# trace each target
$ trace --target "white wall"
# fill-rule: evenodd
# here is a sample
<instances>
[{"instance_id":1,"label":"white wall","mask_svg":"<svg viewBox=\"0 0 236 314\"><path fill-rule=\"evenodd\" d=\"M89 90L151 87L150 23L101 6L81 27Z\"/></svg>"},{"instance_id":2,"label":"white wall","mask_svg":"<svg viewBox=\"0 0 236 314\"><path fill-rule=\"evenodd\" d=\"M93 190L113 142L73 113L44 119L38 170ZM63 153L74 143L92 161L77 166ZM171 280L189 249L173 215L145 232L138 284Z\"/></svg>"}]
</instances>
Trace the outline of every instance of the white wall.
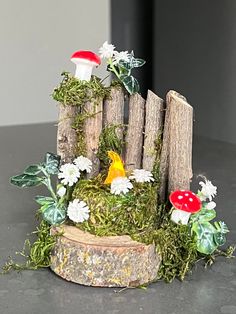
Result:
<instances>
[{"instance_id":1,"label":"white wall","mask_svg":"<svg viewBox=\"0 0 236 314\"><path fill-rule=\"evenodd\" d=\"M66 0L0 0L0 104L1 108L0 125L28 124L33 123L53 121L57 120L57 111L56 104L49 95L61 79L60 75L63 70L74 72L74 66L70 60L71 54L77 50L92 50L96 52L103 42L109 38L109 0ZM105 70L101 69L94 72L98 75L105 76Z\"/></svg>"}]
</instances>

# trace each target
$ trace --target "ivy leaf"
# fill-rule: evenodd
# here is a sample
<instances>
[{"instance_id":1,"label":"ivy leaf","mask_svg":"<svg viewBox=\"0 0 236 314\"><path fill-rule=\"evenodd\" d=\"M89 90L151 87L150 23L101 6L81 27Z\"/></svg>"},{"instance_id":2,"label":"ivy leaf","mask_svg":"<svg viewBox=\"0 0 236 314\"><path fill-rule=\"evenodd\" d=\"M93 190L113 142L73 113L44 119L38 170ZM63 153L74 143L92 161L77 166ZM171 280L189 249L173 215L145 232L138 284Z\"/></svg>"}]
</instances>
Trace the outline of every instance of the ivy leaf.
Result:
<instances>
[{"instance_id":1,"label":"ivy leaf","mask_svg":"<svg viewBox=\"0 0 236 314\"><path fill-rule=\"evenodd\" d=\"M56 155L57 154L50 153L48 152L45 157L45 168L49 175L50 174L58 174L59 170L60 160L60 156Z\"/></svg>"},{"instance_id":2,"label":"ivy leaf","mask_svg":"<svg viewBox=\"0 0 236 314\"><path fill-rule=\"evenodd\" d=\"M40 210L42 214L43 219L52 225L60 224L65 221L66 217L66 209L63 205L59 206L58 205L58 204L54 202L54 203L46 205L43 205Z\"/></svg>"},{"instance_id":3,"label":"ivy leaf","mask_svg":"<svg viewBox=\"0 0 236 314\"><path fill-rule=\"evenodd\" d=\"M123 76L120 76L120 79L124 85L124 86L129 93L129 94L133 95L132 94L139 92L139 84L137 80L132 76L125 75L121 75Z\"/></svg>"},{"instance_id":4,"label":"ivy leaf","mask_svg":"<svg viewBox=\"0 0 236 314\"><path fill-rule=\"evenodd\" d=\"M118 65L122 70L126 70L128 74L132 68L131 62L123 60L120 60L118 64Z\"/></svg>"},{"instance_id":5,"label":"ivy leaf","mask_svg":"<svg viewBox=\"0 0 236 314\"><path fill-rule=\"evenodd\" d=\"M226 240L225 234L224 234L220 232L216 232L218 233L214 234L214 240L217 246L221 246L225 244Z\"/></svg>"},{"instance_id":6,"label":"ivy leaf","mask_svg":"<svg viewBox=\"0 0 236 314\"><path fill-rule=\"evenodd\" d=\"M208 222L204 222L202 223L195 222L192 226L192 232L194 232L196 236L197 245L197 249L200 253L207 254L212 254L216 249L218 245L216 244L214 240L214 236L216 232L216 230L212 224Z\"/></svg>"},{"instance_id":7,"label":"ivy leaf","mask_svg":"<svg viewBox=\"0 0 236 314\"><path fill-rule=\"evenodd\" d=\"M52 197L40 196L36 196L35 199L36 202L41 205L48 205L54 203L54 199Z\"/></svg>"},{"instance_id":8,"label":"ivy leaf","mask_svg":"<svg viewBox=\"0 0 236 314\"><path fill-rule=\"evenodd\" d=\"M30 187L37 186L41 185L44 181L44 178L33 175L23 174L21 175L13 176L10 180L10 182L14 185L18 186L19 187Z\"/></svg>"},{"instance_id":9,"label":"ivy leaf","mask_svg":"<svg viewBox=\"0 0 236 314\"><path fill-rule=\"evenodd\" d=\"M41 171L41 169L39 165L32 165L28 166L24 171L24 174L32 175L36 175L40 173Z\"/></svg>"},{"instance_id":10,"label":"ivy leaf","mask_svg":"<svg viewBox=\"0 0 236 314\"><path fill-rule=\"evenodd\" d=\"M216 217L216 211L213 209L209 209L211 210L204 208L203 207L200 211L195 214L191 216L191 221L194 222L198 222L200 223L210 221Z\"/></svg>"},{"instance_id":11,"label":"ivy leaf","mask_svg":"<svg viewBox=\"0 0 236 314\"><path fill-rule=\"evenodd\" d=\"M143 66L146 62L145 60L138 58L133 58L132 63L132 68L135 68Z\"/></svg>"},{"instance_id":12,"label":"ivy leaf","mask_svg":"<svg viewBox=\"0 0 236 314\"><path fill-rule=\"evenodd\" d=\"M220 221L218 222L214 222L214 225L215 227L218 231L219 232L223 234L225 234L229 232L229 230L227 226L224 222Z\"/></svg>"}]
</instances>

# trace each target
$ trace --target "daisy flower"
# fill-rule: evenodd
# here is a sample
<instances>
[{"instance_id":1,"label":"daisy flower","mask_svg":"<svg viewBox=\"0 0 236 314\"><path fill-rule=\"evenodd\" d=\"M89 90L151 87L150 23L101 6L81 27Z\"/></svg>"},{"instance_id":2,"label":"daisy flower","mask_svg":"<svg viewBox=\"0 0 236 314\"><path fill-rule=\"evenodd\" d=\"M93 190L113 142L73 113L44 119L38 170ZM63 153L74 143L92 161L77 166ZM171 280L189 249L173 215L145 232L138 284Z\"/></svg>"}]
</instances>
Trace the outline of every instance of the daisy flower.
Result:
<instances>
[{"instance_id":1,"label":"daisy flower","mask_svg":"<svg viewBox=\"0 0 236 314\"><path fill-rule=\"evenodd\" d=\"M126 177L118 177L114 179L111 184L111 193L116 195L125 194L129 192L129 190L133 188L133 186L129 179Z\"/></svg>"},{"instance_id":2,"label":"daisy flower","mask_svg":"<svg viewBox=\"0 0 236 314\"><path fill-rule=\"evenodd\" d=\"M99 48L99 53L101 57L102 58L106 59L107 57L107 59L112 58L112 57L114 53L115 46L111 44L108 44L107 40L102 46L102 47Z\"/></svg>"},{"instance_id":3,"label":"daisy flower","mask_svg":"<svg viewBox=\"0 0 236 314\"><path fill-rule=\"evenodd\" d=\"M70 202L68 207L67 214L71 221L78 223L81 223L89 219L89 213L90 211L87 205L84 201L80 201L79 199L75 199L71 202Z\"/></svg>"},{"instance_id":4,"label":"daisy flower","mask_svg":"<svg viewBox=\"0 0 236 314\"><path fill-rule=\"evenodd\" d=\"M73 164L68 163L66 164L65 164L60 167L60 171L58 175L58 178L63 180L61 182L65 185L73 186L73 184L75 184L80 176L80 172L77 166Z\"/></svg>"},{"instance_id":5,"label":"daisy flower","mask_svg":"<svg viewBox=\"0 0 236 314\"><path fill-rule=\"evenodd\" d=\"M205 182L202 181L198 184L203 188L200 191L199 196L202 201L206 201L204 200L209 199L211 202L214 196L215 197L217 194L217 187L212 184L211 181L210 181L205 178Z\"/></svg>"},{"instance_id":6,"label":"daisy flower","mask_svg":"<svg viewBox=\"0 0 236 314\"><path fill-rule=\"evenodd\" d=\"M130 177L128 178L133 179L137 182L140 183L155 181L154 180L153 176L151 172L143 169L134 169Z\"/></svg>"},{"instance_id":7,"label":"daisy flower","mask_svg":"<svg viewBox=\"0 0 236 314\"><path fill-rule=\"evenodd\" d=\"M85 172L90 173L92 169L92 164L91 160L83 156L81 156L77 157L74 161L74 164L77 166L80 171L87 171Z\"/></svg>"},{"instance_id":8,"label":"daisy flower","mask_svg":"<svg viewBox=\"0 0 236 314\"><path fill-rule=\"evenodd\" d=\"M66 193L66 188L63 186L62 186L57 190L57 194L59 197L63 197Z\"/></svg>"},{"instance_id":9,"label":"daisy flower","mask_svg":"<svg viewBox=\"0 0 236 314\"><path fill-rule=\"evenodd\" d=\"M120 60L122 60L128 62L129 62L129 56L128 51L122 51L120 52L114 51L113 63L114 65L118 64Z\"/></svg>"}]
</instances>

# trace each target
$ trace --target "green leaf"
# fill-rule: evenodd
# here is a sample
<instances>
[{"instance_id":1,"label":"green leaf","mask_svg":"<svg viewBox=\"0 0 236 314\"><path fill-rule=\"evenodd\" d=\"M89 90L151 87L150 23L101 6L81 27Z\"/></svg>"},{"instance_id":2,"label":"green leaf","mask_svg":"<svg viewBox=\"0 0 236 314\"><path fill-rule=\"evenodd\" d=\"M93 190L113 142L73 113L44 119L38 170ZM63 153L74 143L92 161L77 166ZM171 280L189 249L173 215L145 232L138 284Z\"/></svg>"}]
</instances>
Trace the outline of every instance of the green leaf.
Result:
<instances>
[{"instance_id":1,"label":"green leaf","mask_svg":"<svg viewBox=\"0 0 236 314\"><path fill-rule=\"evenodd\" d=\"M65 221L66 217L66 208L62 205L60 206L56 203L52 203L54 204L44 205L41 209L41 211L43 219L52 225L60 224Z\"/></svg>"},{"instance_id":2,"label":"green leaf","mask_svg":"<svg viewBox=\"0 0 236 314\"><path fill-rule=\"evenodd\" d=\"M44 180L45 179L34 175L23 174L21 175L13 176L10 180L10 182L14 185L18 186L19 187L29 187L38 186L42 184Z\"/></svg>"},{"instance_id":3,"label":"green leaf","mask_svg":"<svg viewBox=\"0 0 236 314\"><path fill-rule=\"evenodd\" d=\"M214 234L214 240L217 246L221 246L225 244L226 240L225 234L224 234L220 232L216 232L218 233Z\"/></svg>"},{"instance_id":4,"label":"green leaf","mask_svg":"<svg viewBox=\"0 0 236 314\"><path fill-rule=\"evenodd\" d=\"M216 211L214 209L210 210L205 208L202 208L200 211L195 214L191 216L190 221L193 222L200 222L198 223L210 221L216 217Z\"/></svg>"},{"instance_id":5,"label":"green leaf","mask_svg":"<svg viewBox=\"0 0 236 314\"><path fill-rule=\"evenodd\" d=\"M39 165L31 165L25 169L24 174L32 175L36 175L40 173L41 171L41 169Z\"/></svg>"},{"instance_id":6,"label":"green leaf","mask_svg":"<svg viewBox=\"0 0 236 314\"><path fill-rule=\"evenodd\" d=\"M229 230L227 226L224 222L220 221L218 222L214 222L214 224L215 228L219 231L218 232L225 234L229 232Z\"/></svg>"},{"instance_id":7,"label":"green leaf","mask_svg":"<svg viewBox=\"0 0 236 314\"><path fill-rule=\"evenodd\" d=\"M192 232L194 232L196 236L197 245L197 249L200 253L207 254L211 254L216 250L217 246L217 245L214 240L214 235L216 232L216 230L212 224L208 222L206 222L200 223L196 222L192 224Z\"/></svg>"},{"instance_id":8,"label":"green leaf","mask_svg":"<svg viewBox=\"0 0 236 314\"><path fill-rule=\"evenodd\" d=\"M54 199L52 197L40 196L36 196L35 199L36 202L41 205L48 205L54 203Z\"/></svg>"},{"instance_id":9,"label":"green leaf","mask_svg":"<svg viewBox=\"0 0 236 314\"><path fill-rule=\"evenodd\" d=\"M137 80L132 76L125 75L121 75L123 76L120 76L120 79L124 85L124 86L126 89L131 95L135 93L139 92L139 84Z\"/></svg>"},{"instance_id":10,"label":"green leaf","mask_svg":"<svg viewBox=\"0 0 236 314\"><path fill-rule=\"evenodd\" d=\"M50 153L48 152L45 157L45 168L49 175L50 174L58 174L59 170L60 160L60 156L56 155L57 154Z\"/></svg>"},{"instance_id":11,"label":"green leaf","mask_svg":"<svg viewBox=\"0 0 236 314\"><path fill-rule=\"evenodd\" d=\"M118 64L119 68L122 68L122 70L127 70L125 71L130 72L131 68L132 70L131 64L132 63L124 60L120 60Z\"/></svg>"},{"instance_id":12,"label":"green leaf","mask_svg":"<svg viewBox=\"0 0 236 314\"><path fill-rule=\"evenodd\" d=\"M138 58L133 58L131 65L133 69L134 68L135 68L143 66L146 62L145 60Z\"/></svg>"}]
</instances>

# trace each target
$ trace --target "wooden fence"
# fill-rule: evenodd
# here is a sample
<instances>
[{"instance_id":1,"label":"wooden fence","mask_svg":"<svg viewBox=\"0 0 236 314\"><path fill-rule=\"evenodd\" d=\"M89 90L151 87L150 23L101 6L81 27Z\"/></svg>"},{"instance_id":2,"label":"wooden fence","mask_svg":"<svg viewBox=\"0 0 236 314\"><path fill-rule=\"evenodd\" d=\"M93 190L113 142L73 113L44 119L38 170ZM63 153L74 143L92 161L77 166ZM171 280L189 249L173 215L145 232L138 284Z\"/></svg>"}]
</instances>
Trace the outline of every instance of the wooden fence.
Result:
<instances>
[{"instance_id":1,"label":"wooden fence","mask_svg":"<svg viewBox=\"0 0 236 314\"><path fill-rule=\"evenodd\" d=\"M147 96L146 100L138 94L131 95L127 102L122 88L112 87L110 97L103 99L96 99L85 104L86 111L93 115L85 120L84 129L87 157L91 159L95 166L94 167L91 176L96 176L99 172L99 160L97 156L99 141L99 137L104 126L115 125L124 125L125 111L128 111L128 121L126 134L124 139L124 134L121 129L117 129L117 136L125 141L124 158L127 170L142 168L152 171L156 156L154 149L157 138L161 136L162 139L159 144L161 149L160 160L160 177L161 185L159 193L162 201L166 200L168 193L177 189L189 189L192 175L192 150L193 116L193 109L188 103L185 97L172 90L168 92L165 101L149 90ZM60 105L57 145L58 154L61 155L63 162L70 162L75 156L75 148L77 144L77 137L76 130L72 127L75 116L78 114L78 109L74 106L66 106Z\"/></svg>"}]
</instances>

